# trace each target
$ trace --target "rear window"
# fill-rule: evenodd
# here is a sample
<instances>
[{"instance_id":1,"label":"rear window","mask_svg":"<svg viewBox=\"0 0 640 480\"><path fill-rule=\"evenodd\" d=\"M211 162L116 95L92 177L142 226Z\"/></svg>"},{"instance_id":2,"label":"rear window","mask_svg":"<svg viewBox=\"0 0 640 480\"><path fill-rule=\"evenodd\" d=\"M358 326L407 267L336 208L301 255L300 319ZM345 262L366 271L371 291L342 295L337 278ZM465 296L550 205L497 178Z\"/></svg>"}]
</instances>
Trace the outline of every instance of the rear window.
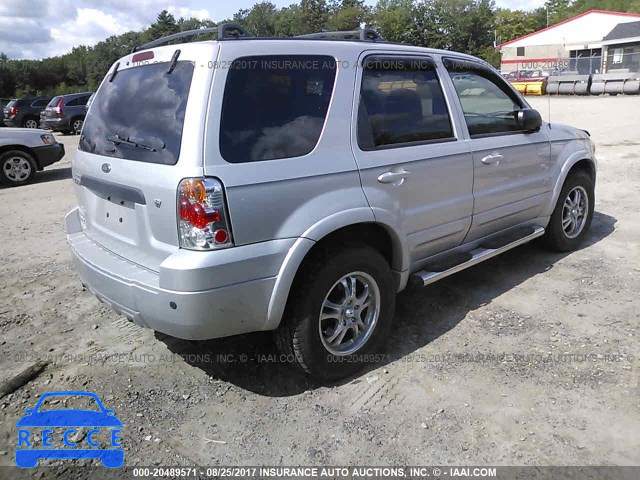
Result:
<instances>
[{"instance_id":1,"label":"rear window","mask_svg":"<svg viewBox=\"0 0 640 480\"><path fill-rule=\"evenodd\" d=\"M56 107L58 103L62 97L60 96L55 96L47 105L47 107Z\"/></svg>"},{"instance_id":2,"label":"rear window","mask_svg":"<svg viewBox=\"0 0 640 480\"><path fill-rule=\"evenodd\" d=\"M13 101L9 101L6 105L5 108L11 108L17 105L17 100L11 100Z\"/></svg>"},{"instance_id":3,"label":"rear window","mask_svg":"<svg viewBox=\"0 0 640 480\"><path fill-rule=\"evenodd\" d=\"M336 71L336 63L334 57L311 55L291 55L287 56L256 56L240 58L233 62L227 77L221 114L220 141L221 154L226 161L233 163L250 162L296 157L308 154L315 148L323 128L333 90Z\"/></svg>"},{"instance_id":4,"label":"rear window","mask_svg":"<svg viewBox=\"0 0 640 480\"><path fill-rule=\"evenodd\" d=\"M106 79L92 101L91 111L85 120L79 144L79 150L106 156L145 162L172 165L176 163L179 156L186 108L194 67L192 62L180 61L171 73L167 73L169 66L169 62L150 64L118 71L112 81Z\"/></svg>"}]
</instances>

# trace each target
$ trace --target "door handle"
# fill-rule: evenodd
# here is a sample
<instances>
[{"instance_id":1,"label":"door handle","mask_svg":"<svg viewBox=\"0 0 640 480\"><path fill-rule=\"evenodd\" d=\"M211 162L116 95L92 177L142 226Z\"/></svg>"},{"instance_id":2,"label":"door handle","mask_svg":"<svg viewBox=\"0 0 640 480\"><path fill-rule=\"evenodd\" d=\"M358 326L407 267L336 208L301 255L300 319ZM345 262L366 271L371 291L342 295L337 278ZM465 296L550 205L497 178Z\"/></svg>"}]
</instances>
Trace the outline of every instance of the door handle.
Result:
<instances>
[{"instance_id":1,"label":"door handle","mask_svg":"<svg viewBox=\"0 0 640 480\"><path fill-rule=\"evenodd\" d=\"M486 165L494 164L498 165L500 161L503 157L501 154L495 153L486 156L481 159L481 162Z\"/></svg>"},{"instance_id":2,"label":"door handle","mask_svg":"<svg viewBox=\"0 0 640 480\"><path fill-rule=\"evenodd\" d=\"M398 171L392 171L386 172L377 177L380 183L387 184L391 183L395 185L401 185L406 178L410 175L410 172L404 170L403 168Z\"/></svg>"}]
</instances>

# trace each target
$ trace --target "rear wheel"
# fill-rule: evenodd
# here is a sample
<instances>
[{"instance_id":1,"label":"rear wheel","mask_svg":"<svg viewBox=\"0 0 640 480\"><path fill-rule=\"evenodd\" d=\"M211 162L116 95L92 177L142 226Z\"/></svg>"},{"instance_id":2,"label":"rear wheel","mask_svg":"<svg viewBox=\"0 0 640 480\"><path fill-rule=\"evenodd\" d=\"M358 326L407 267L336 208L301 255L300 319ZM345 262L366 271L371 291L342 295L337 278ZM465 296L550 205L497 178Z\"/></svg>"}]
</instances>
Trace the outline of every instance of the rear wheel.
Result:
<instances>
[{"instance_id":1,"label":"rear wheel","mask_svg":"<svg viewBox=\"0 0 640 480\"><path fill-rule=\"evenodd\" d=\"M379 252L367 245L347 247L335 254L319 255L302 270L292 290L282 323L276 333L276 339L280 350L306 372L322 380L335 380L354 374L367 363L375 361L391 326L395 303L395 292L392 274L389 265Z\"/></svg>"},{"instance_id":2,"label":"rear wheel","mask_svg":"<svg viewBox=\"0 0 640 480\"><path fill-rule=\"evenodd\" d=\"M26 128L31 128L33 129L38 128L39 124L39 123L36 119L32 118L27 118L23 123L23 127Z\"/></svg>"},{"instance_id":3,"label":"rear wheel","mask_svg":"<svg viewBox=\"0 0 640 480\"><path fill-rule=\"evenodd\" d=\"M83 120L81 119L74 119L71 123L71 131L75 134L80 134L83 124Z\"/></svg>"},{"instance_id":4,"label":"rear wheel","mask_svg":"<svg viewBox=\"0 0 640 480\"><path fill-rule=\"evenodd\" d=\"M17 150L12 150L0 154L0 178L4 184L11 186L16 186L26 184L33 180L37 169L36 164L32 156L25 152Z\"/></svg>"},{"instance_id":5,"label":"rear wheel","mask_svg":"<svg viewBox=\"0 0 640 480\"><path fill-rule=\"evenodd\" d=\"M553 251L566 252L576 250L586 235L592 220L594 209L594 184L590 176L582 171L576 171L569 174L562 189L545 234L544 239L548 247Z\"/></svg>"}]
</instances>

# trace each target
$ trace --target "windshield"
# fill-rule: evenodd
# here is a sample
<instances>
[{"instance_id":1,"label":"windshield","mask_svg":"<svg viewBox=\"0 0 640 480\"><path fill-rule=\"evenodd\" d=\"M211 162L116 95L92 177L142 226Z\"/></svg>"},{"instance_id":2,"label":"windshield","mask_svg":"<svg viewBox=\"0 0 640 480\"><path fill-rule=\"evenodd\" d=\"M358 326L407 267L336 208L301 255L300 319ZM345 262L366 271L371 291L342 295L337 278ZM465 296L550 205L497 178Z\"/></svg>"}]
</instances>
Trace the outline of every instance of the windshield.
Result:
<instances>
[{"instance_id":1,"label":"windshield","mask_svg":"<svg viewBox=\"0 0 640 480\"><path fill-rule=\"evenodd\" d=\"M105 80L92 101L91 111L86 118L79 144L79 150L106 156L138 161L174 165L179 157L186 106L194 68L193 62L178 62L175 69L169 74L169 62L152 64L118 71L112 81Z\"/></svg>"}]
</instances>

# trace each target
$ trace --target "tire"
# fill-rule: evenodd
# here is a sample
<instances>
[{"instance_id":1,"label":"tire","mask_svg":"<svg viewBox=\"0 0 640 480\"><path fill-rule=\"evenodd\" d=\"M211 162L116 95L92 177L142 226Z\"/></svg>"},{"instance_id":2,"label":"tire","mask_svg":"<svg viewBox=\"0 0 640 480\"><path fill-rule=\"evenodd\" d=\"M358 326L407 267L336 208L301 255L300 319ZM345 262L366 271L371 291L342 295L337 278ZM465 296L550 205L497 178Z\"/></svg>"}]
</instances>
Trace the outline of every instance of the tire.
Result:
<instances>
[{"instance_id":1,"label":"tire","mask_svg":"<svg viewBox=\"0 0 640 480\"><path fill-rule=\"evenodd\" d=\"M577 249L584 239L589 229L593 217L595 196L593 179L583 171L574 171L569 174L564 184L543 239L550 251L567 252ZM575 204L576 199L575 192L580 193L581 198L586 198L586 205L582 204L582 208L571 208L570 204ZM578 214L582 210L583 216Z\"/></svg>"},{"instance_id":2,"label":"tire","mask_svg":"<svg viewBox=\"0 0 640 480\"><path fill-rule=\"evenodd\" d=\"M21 125L25 128L30 128L34 129L39 127L39 121L36 119L32 118L28 118L23 121L23 125Z\"/></svg>"},{"instance_id":3,"label":"tire","mask_svg":"<svg viewBox=\"0 0 640 480\"><path fill-rule=\"evenodd\" d=\"M316 256L304 266L297 276L291 291L282 322L276 332L276 343L283 354L310 375L325 381L337 380L355 374L368 362L374 361L390 331L395 307L395 287L390 267L381 254L370 246L362 244L343 247L335 253L329 250ZM355 279L356 297L349 297L346 286L352 286L351 279ZM368 285L368 307L364 291L364 284ZM327 307L327 301L335 305L342 304L339 308ZM321 312L330 317L320 321Z\"/></svg>"},{"instance_id":4,"label":"tire","mask_svg":"<svg viewBox=\"0 0 640 480\"><path fill-rule=\"evenodd\" d=\"M77 135L81 132L83 124L83 119L81 118L77 118L75 119L74 119L70 122L71 132Z\"/></svg>"},{"instance_id":5,"label":"tire","mask_svg":"<svg viewBox=\"0 0 640 480\"><path fill-rule=\"evenodd\" d=\"M37 169L37 164L31 155L23 151L17 150L11 150L0 154L0 180L4 185L15 186L24 185L31 182L35 177Z\"/></svg>"}]
</instances>

